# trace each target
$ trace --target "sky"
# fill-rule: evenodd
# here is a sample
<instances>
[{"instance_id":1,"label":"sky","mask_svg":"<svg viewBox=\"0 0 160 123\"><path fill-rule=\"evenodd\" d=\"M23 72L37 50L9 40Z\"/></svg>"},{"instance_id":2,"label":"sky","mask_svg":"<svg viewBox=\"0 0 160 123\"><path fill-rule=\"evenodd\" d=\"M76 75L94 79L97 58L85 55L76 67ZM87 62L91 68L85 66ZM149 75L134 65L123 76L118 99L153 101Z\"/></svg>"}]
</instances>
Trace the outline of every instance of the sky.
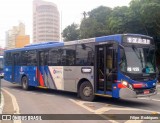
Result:
<instances>
[{"instance_id":1,"label":"sky","mask_svg":"<svg viewBox=\"0 0 160 123\"><path fill-rule=\"evenodd\" d=\"M16 26L20 23L18 22L23 22L25 25L26 31L26 35L30 35L31 41L32 43L32 4L33 0L0 0L0 18L1 16L0 23L0 46L4 46L5 34L5 32L12 28L12 26ZM113 8L117 6L128 6L131 0L44 0L47 1L52 2L56 4L61 15L61 20L62 18L61 25L62 26L61 28L62 30L67 26L73 23L75 23L79 24L83 17L83 12L86 11L86 12L90 11L95 8L101 5Z\"/></svg>"}]
</instances>

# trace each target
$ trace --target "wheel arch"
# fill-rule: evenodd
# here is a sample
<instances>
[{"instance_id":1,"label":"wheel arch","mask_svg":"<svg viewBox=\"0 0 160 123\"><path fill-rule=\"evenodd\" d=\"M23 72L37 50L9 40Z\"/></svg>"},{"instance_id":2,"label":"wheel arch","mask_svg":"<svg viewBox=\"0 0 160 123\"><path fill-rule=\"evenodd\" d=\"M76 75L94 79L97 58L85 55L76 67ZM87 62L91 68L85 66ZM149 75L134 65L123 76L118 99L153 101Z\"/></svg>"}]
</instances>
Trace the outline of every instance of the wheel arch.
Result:
<instances>
[{"instance_id":1,"label":"wheel arch","mask_svg":"<svg viewBox=\"0 0 160 123\"><path fill-rule=\"evenodd\" d=\"M28 76L26 74L22 74L21 77L21 81L20 81L22 85L22 78L26 76L28 80Z\"/></svg>"},{"instance_id":2,"label":"wheel arch","mask_svg":"<svg viewBox=\"0 0 160 123\"><path fill-rule=\"evenodd\" d=\"M91 83L88 79L84 78L83 78L79 80L77 86L77 92L80 86L83 82L87 81Z\"/></svg>"},{"instance_id":3,"label":"wheel arch","mask_svg":"<svg viewBox=\"0 0 160 123\"><path fill-rule=\"evenodd\" d=\"M93 84L88 80L90 79L84 78L83 78L79 80L77 86L77 93L79 98L79 92L80 86L83 82L88 81L92 86L93 88Z\"/></svg>"}]
</instances>

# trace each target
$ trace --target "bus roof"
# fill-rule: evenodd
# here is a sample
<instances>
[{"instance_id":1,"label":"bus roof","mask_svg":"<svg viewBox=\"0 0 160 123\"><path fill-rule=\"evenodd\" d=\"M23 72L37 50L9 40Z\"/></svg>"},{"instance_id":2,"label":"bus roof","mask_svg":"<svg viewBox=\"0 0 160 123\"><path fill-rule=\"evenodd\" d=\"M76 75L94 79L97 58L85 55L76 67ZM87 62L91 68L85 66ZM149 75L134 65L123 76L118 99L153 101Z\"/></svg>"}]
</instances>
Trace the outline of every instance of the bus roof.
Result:
<instances>
[{"instance_id":1,"label":"bus roof","mask_svg":"<svg viewBox=\"0 0 160 123\"><path fill-rule=\"evenodd\" d=\"M127 33L129 34L119 34L104 36L92 38L79 40L71 41L63 42L53 41L40 43L32 44L28 45L23 48L20 48L7 50L4 52L17 51L27 50L36 49L51 48L56 47L68 45L79 44L94 42L98 42L111 41L118 41L116 42L121 43L122 37L125 36L139 36L143 37L152 38L152 37L144 35L138 34L131 34Z\"/></svg>"},{"instance_id":2,"label":"bus roof","mask_svg":"<svg viewBox=\"0 0 160 123\"><path fill-rule=\"evenodd\" d=\"M47 44L47 43L42 44L42 43L38 45L39 44L33 45L30 46L30 45L23 47L25 48L20 48L7 50L4 52L17 51L29 50L36 49L42 49L47 47L48 48L56 47L60 46L64 46L64 43L62 42L58 42L60 43L51 43Z\"/></svg>"}]
</instances>

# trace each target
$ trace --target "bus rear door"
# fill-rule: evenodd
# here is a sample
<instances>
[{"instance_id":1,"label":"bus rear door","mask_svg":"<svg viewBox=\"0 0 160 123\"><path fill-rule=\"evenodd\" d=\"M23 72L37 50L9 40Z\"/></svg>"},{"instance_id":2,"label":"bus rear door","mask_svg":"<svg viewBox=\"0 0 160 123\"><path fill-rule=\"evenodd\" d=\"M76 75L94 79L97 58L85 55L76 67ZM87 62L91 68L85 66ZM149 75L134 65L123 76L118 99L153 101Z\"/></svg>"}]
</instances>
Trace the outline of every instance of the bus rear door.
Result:
<instances>
[{"instance_id":1,"label":"bus rear door","mask_svg":"<svg viewBox=\"0 0 160 123\"><path fill-rule=\"evenodd\" d=\"M46 70L45 70L47 66L47 64L48 56L47 58L48 54L47 56L48 52L44 50L45 51L38 51L38 62L37 67L36 74L39 84L39 86L44 87L48 86L47 85L48 79Z\"/></svg>"},{"instance_id":2,"label":"bus rear door","mask_svg":"<svg viewBox=\"0 0 160 123\"><path fill-rule=\"evenodd\" d=\"M21 66L18 66L20 55L20 53L13 53L12 56L12 82L19 82L19 74L20 76L19 71L19 67Z\"/></svg>"}]
</instances>

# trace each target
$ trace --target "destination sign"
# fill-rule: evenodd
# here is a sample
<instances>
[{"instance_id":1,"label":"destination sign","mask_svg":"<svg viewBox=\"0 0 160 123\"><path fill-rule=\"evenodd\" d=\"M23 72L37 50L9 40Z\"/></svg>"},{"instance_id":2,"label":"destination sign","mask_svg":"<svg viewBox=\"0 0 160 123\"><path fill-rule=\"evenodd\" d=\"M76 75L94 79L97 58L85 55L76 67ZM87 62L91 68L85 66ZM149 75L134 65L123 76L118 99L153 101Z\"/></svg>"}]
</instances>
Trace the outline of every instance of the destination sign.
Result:
<instances>
[{"instance_id":1,"label":"destination sign","mask_svg":"<svg viewBox=\"0 0 160 123\"><path fill-rule=\"evenodd\" d=\"M127 37L126 40L127 43L140 44L147 44L147 45L151 43L151 40L150 39L146 39L139 37Z\"/></svg>"}]
</instances>

